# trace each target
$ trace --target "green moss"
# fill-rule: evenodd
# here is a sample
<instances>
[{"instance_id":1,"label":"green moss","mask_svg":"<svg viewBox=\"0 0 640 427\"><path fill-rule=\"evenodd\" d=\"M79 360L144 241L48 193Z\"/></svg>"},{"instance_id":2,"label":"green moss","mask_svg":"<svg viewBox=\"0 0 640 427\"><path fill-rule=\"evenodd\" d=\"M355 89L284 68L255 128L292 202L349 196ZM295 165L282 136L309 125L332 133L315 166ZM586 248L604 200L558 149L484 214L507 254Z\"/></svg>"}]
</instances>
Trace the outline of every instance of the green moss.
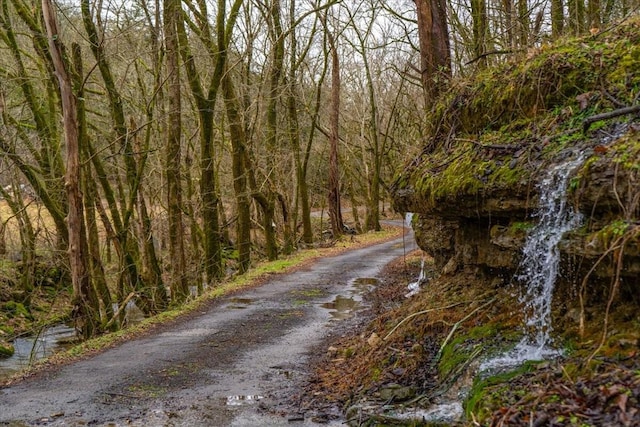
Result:
<instances>
[{"instance_id":1,"label":"green moss","mask_svg":"<svg viewBox=\"0 0 640 427\"><path fill-rule=\"evenodd\" d=\"M507 192L515 186L526 184L531 176L537 173L540 163L551 161L560 150L583 144L612 121L598 121L591 124L588 134L582 132L584 119L619 107L610 98L631 106L640 91L640 48L637 44L640 39L640 18L635 18L595 37L567 38L554 45L544 45L524 58L514 56L513 61L478 73L471 80L454 82L451 88L434 106L429 116L430 146L420 163L412 165L397 178L395 188L413 187L419 195L422 208L436 208L442 201L453 201L461 197L488 194L497 191ZM629 137L629 144L612 150L607 156L628 169L640 168L640 144L636 135ZM580 176L572 183L576 189L580 182ZM604 88L611 97L602 95Z\"/></svg>"},{"instance_id":2,"label":"green moss","mask_svg":"<svg viewBox=\"0 0 640 427\"><path fill-rule=\"evenodd\" d=\"M15 334L15 329L9 325L4 324L0 324L0 336L11 336ZM2 322L6 319L2 318L5 316L0 316L0 322Z\"/></svg>"},{"instance_id":3,"label":"green moss","mask_svg":"<svg viewBox=\"0 0 640 427\"><path fill-rule=\"evenodd\" d=\"M528 361L516 369L506 372L484 378L476 377L468 396L463 405L468 419L472 418L481 421L491 414L497 404L498 405L504 400L504 396L515 391L509 383L509 381L519 376L533 371L535 367L539 362L534 362ZM515 393L525 394L522 390Z\"/></svg>"},{"instance_id":4,"label":"green moss","mask_svg":"<svg viewBox=\"0 0 640 427\"><path fill-rule=\"evenodd\" d=\"M13 301L9 301L0 305L0 310L6 313L9 318L13 318L22 317L28 319L33 319L32 315L26 307L22 303Z\"/></svg>"},{"instance_id":5,"label":"green moss","mask_svg":"<svg viewBox=\"0 0 640 427\"><path fill-rule=\"evenodd\" d=\"M489 189L493 190L507 188L525 182L529 174L522 167L512 165L506 157L487 159L482 151L476 151L476 144L470 145L459 144L452 153L436 153L414 173L415 180L415 187L425 199L435 206L441 200L454 197L474 196Z\"/></svg>"},{"instance_id":6,"label":"green moss","mask_svg":"<svg viewBox=\"0 0 640 427\"><path fill-rule=\"evenodd\" d=\"M451 340L443 349L438 365L438 370L441 378L443 379L455 374L471 360L478 357L481 354L489 347L485 341L489 338L495 337L498 331L496 325L490 324L477 326Z\"/></svg>"},{"instance_id":7,"label":"green moss","mask_svg":"<svg viewBox=\"0 0 640 427\"><path fill-rule=\"evenodd\" d=\"M513 221L509 226L509 230L511 234L515 234L515 235L529 232L534 226L534 222L524 221Z\"/></svg>"},{"instance_id":8,"label":"green moss","mask_svg":"<svg viewBox=\"0 0 640 427\"><path fill-rule=\"evenodd\" d=\"M5 358L7 358L13 356L15 350L12 344L8 343L4 341L0 340L0 359Z\"/></svg>"}]
</instances>

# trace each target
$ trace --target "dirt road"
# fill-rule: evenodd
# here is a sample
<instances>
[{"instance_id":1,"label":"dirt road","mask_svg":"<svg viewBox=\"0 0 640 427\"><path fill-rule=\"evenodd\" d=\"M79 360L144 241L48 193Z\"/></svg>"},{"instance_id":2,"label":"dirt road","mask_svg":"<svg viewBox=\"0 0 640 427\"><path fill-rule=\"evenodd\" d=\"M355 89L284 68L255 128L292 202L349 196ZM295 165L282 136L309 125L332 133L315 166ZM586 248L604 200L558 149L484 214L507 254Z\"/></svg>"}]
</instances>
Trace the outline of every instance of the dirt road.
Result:
<instances>
[{"instance_id":1,"label":"dirt road","mask_svg":"<svg viewBox=\"0 0 640 427\"><path fill-rule=\"evenodd\" d=\"M285 275L277 275L258 288L218 300L203 310L165 327L157 333L128 342L88 359L58 368L0 390L0 425L74 425L207 426L275 426L315 425L327 419L297 412L295 397L309 370L309 362L314 353L326 351L326 341L358 305L359 295L375 282L374 278L383 266L403 253L403 239L393 241L320 260L303 270ZM338 419L329 425L341 425Z\"/></svg>"}]
</instances>

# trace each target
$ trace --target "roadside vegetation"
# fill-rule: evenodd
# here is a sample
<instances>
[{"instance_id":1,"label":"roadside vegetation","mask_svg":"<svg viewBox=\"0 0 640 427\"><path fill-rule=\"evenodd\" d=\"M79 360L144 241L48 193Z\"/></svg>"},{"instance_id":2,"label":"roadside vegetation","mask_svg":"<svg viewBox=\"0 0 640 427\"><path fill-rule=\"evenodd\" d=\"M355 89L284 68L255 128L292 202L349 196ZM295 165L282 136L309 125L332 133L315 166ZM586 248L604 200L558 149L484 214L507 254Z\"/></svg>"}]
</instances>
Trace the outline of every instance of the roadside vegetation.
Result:
<instances>
[{"instance_id":1,"label":"roadside vegetation","mask_svg":"<svg viewBox=\"0 0 640 427\"><path fill-rule=\"evenodd\" d=\"M356 236L344 236L338 239L327 241L316 248L305 249L275 261L264 261L259 263L246 274L229 276L217 286L207 288L199 295L194 295L183 305L167 310L121 329L86 341L78 341L67 350L41 361L34 361L33 365L13 377L0 381L6 383L32 374L49 366L69 362L79 357L102 351L120 342L151 332L156 328L199 309L217 298L259 285L265 280L279 274L291 273L318 258L336 255L342 252L375 244L399 237L404 230L399 226L385 225L381 231L367 233ZM43 316L34 316L27 312L4 314L3 324L9 325L14 337L23 334L34 334L44 328L60 323L65 323L69 321L71 289L51 293L53 299L44 295L36 300L38 305L48 308L42 310ZM58 315L52 315L53 307L58 310ZM7 341L11 342L11 335L7 334Z\"/></svg>"}]
</instances>

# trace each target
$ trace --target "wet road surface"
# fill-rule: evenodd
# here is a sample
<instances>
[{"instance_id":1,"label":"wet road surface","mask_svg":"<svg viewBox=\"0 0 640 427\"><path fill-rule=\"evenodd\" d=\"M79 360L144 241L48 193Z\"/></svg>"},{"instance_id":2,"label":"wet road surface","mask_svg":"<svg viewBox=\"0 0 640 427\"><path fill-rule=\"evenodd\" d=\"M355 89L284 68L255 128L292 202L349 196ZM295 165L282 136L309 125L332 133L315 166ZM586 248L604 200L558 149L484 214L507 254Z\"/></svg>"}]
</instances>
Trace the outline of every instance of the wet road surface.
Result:
<instances>
[{"instance_id":1,"label":"wet road surface","mask_svg":"<svg viewBox=\"0 0 640 427\"><path fill-rule=\"evenodd\" d=\"M90 358L54 369L0 390L0 425L52 425L227 426L292 426L317 424L311 415L297 412L293 398L308 373L310 358L314 352L327 350L324 343L342 320L351 316L360 306L360 294L376 283L375 278L383 266L408 250L401 239L318 260L308 267L290 274L276 275L258 288L220 299L205 308L149 336L129 341ZM339 420L324 425L343 425Z\"/></svg>"}]
</instances>

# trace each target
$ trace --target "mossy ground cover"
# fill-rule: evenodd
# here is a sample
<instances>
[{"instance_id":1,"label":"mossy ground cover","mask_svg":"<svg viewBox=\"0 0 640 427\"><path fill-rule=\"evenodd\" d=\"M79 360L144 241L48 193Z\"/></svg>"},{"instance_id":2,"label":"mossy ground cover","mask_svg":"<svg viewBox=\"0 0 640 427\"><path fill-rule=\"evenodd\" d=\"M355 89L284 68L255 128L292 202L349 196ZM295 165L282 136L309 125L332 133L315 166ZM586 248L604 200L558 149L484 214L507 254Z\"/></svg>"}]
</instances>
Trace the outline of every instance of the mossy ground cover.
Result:
<instances>
[{"instance_id":1,"label":"mossy ground cover","mask_svg":"<svg viewBox=\"0 0 640 427\"><path fill-rule=\"evenodd\" d=\"M405 297L407 284L417 277L421 256L416 252L382 271L382 284L367 298L372 305L367 326L336 341L324 356L303 398L303 406L334 405L343 409L362 400L388 404L380 399L380 391L391 383L416 388L416 397L410 402L394 402L401 405L426 406L444 396L461 396L466 414L460 425L539 425L580 426L625 425L623 421L640 422L640 327L637 316L628 309L618 310L611 322L617 326L608 336L606 344L596 355L593 348L603 332L602 323L594 320L600 316L590 308L592 319L584 337L578 338L578 322L566 321L554 329L555 345L564 351L564 356L556 360L526 363L519 367L490 375L476 375L480 361L502 354L515 345L521 337L522 314L515 287L468 274L441 277L430 281L419 294L409 299ZM562 318L567 308L555 303L553 318ZM381 340L370 340L373 333ZM483 301L492 302L483 307Z\"/></svg>"},{"instance_id":2,"label":"mossy ground cover","mask_svg":"<svg viewBox=\"0 0 640 427\"><path fill-rule=\"evenodd\" d=\"M640 93L640 48L640 18L635 17L588 37L566 39L552 45L543 45L498 67L485 70L465 80L454 81L447 95L438 101L426 116L432 132L421 155L397 176L394 188L398 192L409 187L415 191L414 203L424 211L446 202L452 203L463 197L474 197L508 190L517 191L531 183L543 165L553 162L558 154L567 148L584 150L598 146L602 138L601 130L608 134L613 123L630 121L634 115L593 122L586 130L584 122L597 114L636 104ZM611 158L630 167L638 167L637 150L619 145L612 153Z\"/></svg>"}]
</instances>

